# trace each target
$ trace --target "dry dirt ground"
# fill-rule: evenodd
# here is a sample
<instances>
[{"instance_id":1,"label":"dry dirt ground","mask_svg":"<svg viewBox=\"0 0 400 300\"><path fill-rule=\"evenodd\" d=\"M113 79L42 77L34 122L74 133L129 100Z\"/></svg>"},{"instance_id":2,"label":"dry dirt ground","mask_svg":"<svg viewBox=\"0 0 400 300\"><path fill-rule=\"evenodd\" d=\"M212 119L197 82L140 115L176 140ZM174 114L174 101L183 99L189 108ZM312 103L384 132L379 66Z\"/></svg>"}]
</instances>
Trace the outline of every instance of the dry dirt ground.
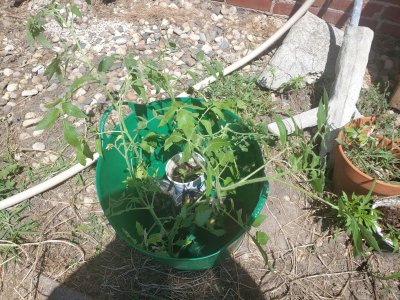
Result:
<instances>
[{"instance_id":1,"label":"dry dirt ground","mask_svg":"<svg viewBox=\"0 0 400 300\"><path fill-rule=\"evenodd\" d=\"M19 247L20 258L15 262L0 266L0 299L210 299L400 299L400 282L395 280L384 281L376 275L386 275L400 271L400 259L398 254L384 253L369 253L363 258L354 258L350 241L345 232L334 233L332 219L326 216L315 203L289 188L272 183L269 196L263 211L269 218L263 225L270 238L266 248L274 268L274 273L265 267L255 247L248 239L244 239L239 249L228 259L210 270L193 272L171 269L135 252L119 240L103 215L95 191L95 169L90 168L59 186L29 200L29 207L26 211L26 217L40 222L37 233ZM23 45L26 3L17 8L10 7L11 1L7 0L0 5L0 41L8 35L19 36ZM9 125L2 122L0 151L22 147L18 139L20 122ZM62 134L57 127L40 137L59 154L63 148L61 141ZM0 70L23 65L28 52L11 58L0 54ZM17 118L39 106L40 99L18 103L20 107L13 111ZM49 168L40 172L36 170L32 183L50 176L56 170ZM99 17L106 18L113 5L123 5L117 1L109 6L99 5ZM25 160L30 162L41 159L40 152L24 152ZM157 12L141 10L140 18L158 18ZM70 165L71 160L66 153L57 169ZM371 66L375 75L380 73L380 62L376 60ZM301 102L305 105L301 95L291 100ZM375 49L375 53L380 53L379 43ZM132 23L138 16L132 15ZM34 176L26 173L20 176ZM255 26L253 30L261 30Z\"/></svg>"}]
</instances>

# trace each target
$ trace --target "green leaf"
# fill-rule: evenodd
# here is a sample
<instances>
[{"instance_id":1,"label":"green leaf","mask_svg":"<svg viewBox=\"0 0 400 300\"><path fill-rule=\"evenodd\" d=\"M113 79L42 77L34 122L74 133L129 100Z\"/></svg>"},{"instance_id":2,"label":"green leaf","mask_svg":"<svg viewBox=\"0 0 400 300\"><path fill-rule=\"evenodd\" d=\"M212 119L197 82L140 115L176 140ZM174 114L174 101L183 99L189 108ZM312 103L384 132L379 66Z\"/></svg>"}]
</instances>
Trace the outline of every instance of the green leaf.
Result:
<instances>
[{"instance_id":1,"label":"green leaf","mask_svg":"<svg viewBox=\"0 0 400 300\"><path fill-rule=\"evenodd\" d=\"M86 116L78 107L69 102L64 102L66 103L62 103L62 109L64 113L70 116L77 118L85 118Z\"/></svg>"},{"instance_id":2,"label":"green leaf","mask_svg":"<svg viewBox=\"0 0 400 300\"><path fill-rule=\"evenodd\" d=\"M148 245L149 244L156 244L162 241L162 237L161 233L156 233L152 234L148 237L146 241Z\"/></svg>"},{"instance_id":3,"label":"green leaf","mask_svg":"<svg viewBox=\"0 0 400 300\"><path fill-rule=\"evenodd\" d=\"M71 6L71 13L72 13L78 17L82 17L82 15L78 7L77 7L75 4Z\"/></svg>"},{"instance_id":4,"label":"green leaf","mask_svg":"<svg viewBox=\"0 0 400 300\"><path fill-rule=\"evenodd\" d=\"M284 145L286 144L287 138L287 131L285 126L282 120L279 116L275 116L275 121L278 127L280 139L281 144Z\"/></svg>"},{"instance_id":5,"label":"green leaf","mask_svg":"<svg viewBox=\"0 0 400 300\"><path fill-rule=\"evenodd\" d=\"M351 218L349 226L350 226L350 230L353 241L354 249L355 256L360 256L363 252L362 245L362 241L360 233L360 229L356 221L352 218Z\"/></svg>"},{"instance_id":6,"label":"green leaf","mask_svg":"<svg viewBox=\"0 0 400 300\"><path fill-rule=\"evenodd\" d=\"M173 131L173 132L165 141L164 146L164 150L168 150L171 146L183 140L183 136L177 131Z\"/></svg>"},{"instance_id":7,"label":"green leaf","mask_svg":"<svg viewBox=\"0 0 400 300\"><path fill-rule=\"evenodd\" d=\"M379 246L371 231L366 228L361 224L359 224L359 226L361 233L363 237L366 241L369 246L373 247L373 249L379 252L381 251Z\"/></svg>"},{"instance_id":8,"label":"green leaf","mask_svg":"<svg viewBox=\"0 0 400 300\"><path fill-rule=\"evenodd\" d=\"M83 153L85 157L92 159L93 159L93 153L90 149L90 148L88 144L84 139L82 142L82 153Z\"/></svg>"},{"instance_id":9,"label":"green leaf","mask_svg":"<svg viewBox=\"0 0 400 300\"><path fill-rule=\"evenodd\" d=\"M268 241L269 239L266 233L261 231L257 231L256 234L256 238L257 242L261 245L265 245Z\"/></svg>"},{"instance_id":10,"label":"green leaf","mask_svg":"<svg viewBox=\"0 0 400 300\"><path fill-rule=\"evenodd\" d=\"M325 123L327 118L327 113L325 107L324 102L322 99L319 103L317 114L317 126L320 130Z\"/></svg>"},{"instance_id":11,"label":"green leaf","mask_svg":"<svg viewBox=\"0 0 400 300\"><path fill-rule=\"evenodd\" d=\"M212 210L210 206L206 204L202 205L199 205L195 210L195 223L200 227L204 226L209 220L211 216L212 212Z\"/></svg>"},{"instance_id":12,"label":"green leaf","mask_svg":"<svg viewBox=\"0 0 400 300\"><path fill-rule=\"evenodd\" d=\"M214 152L224 147L227 147L231 144L226 140L225 139L218 137L220 138L216 138L210 141L206 150L208 152Z\"/></svg>"},{"instance_id":13,"label":"green leaf","mask_svg":"<svg viewBox=\"0 0 400 300\"><path fill-rule=\"evenodd\" d=\"M101 60L98 66L98 71L101 72L105 73L106 72L112 67L116 59L116 57L115 55L111 55L106 57Z\"/></svg>"},{"instance_id":14,"label":"green leaf","mask_svg":"<svg viewBox=\"0 0 400 300\"><path fill-rule=\"evenodd\" d=\"M171 106L165 114L163 118L160 122L158 126L158 127L162 127L162 126L166 125L173 116L175 113L177 109L177 107L173 106Z\"/></svg>"},{"instance_id":15,"label":"green leaf","mask_svg":"<svg viewBox=\"0 0 400 300\"><path fill-rule=\"evenodd\" d=\"M225 118L224 114L223 113L220 109L216 107L212 107L211 110L222 120L226 119Z\"/></svg>"},{"instance_id":16,"label":"green leaf","mask_svg":"<svg viewBox=\"0 0 400 300\"><path fill-rule=\"evenodd\" d=\"M77 150L77 154L76 152L78 162L82 165L84 165L82 166L86 165L86 156L81 152L83 151Z\"/></svg>"},{"instance_id":17,"label":"green leaf","mask_svg":"<svg viewBox=\"0 0 400 300\"><path fill-rule=\"evenodd\" d=\"M100 138L96 138L95 143L95 148L100 157L103 157L102 148L102 143Z\"/></svg>"},{"instance_id":18,"label":"green leaf","mask_svg":"<svg viewBox=\"0 0 400 300\"><path fill-rule=\"evenodd\" d=\"M266 220L267 216L262 214L258 215L252 224L253 227L258 227Z\"/></svg>"},{"instance_id":19,"label":"green leaf","mask_svg":"<svg viewBox=\"0 0 400 300\"><path fill-rule=\"evenodd\" d=\"M72 93L78 89L83 86L87 83L91 81L96 81L98 80L94 77L90 75L85 75L73 81L73 82L70 87L70 89L71 93Z\"/></svg>"},{"instance_id":20,"label":"green leaf","mask_svg":"<svg viewBox=\"0 0 400 300\"><path fill-rule=\"evenodd\" d=\"M192 151L191 147L189 143L187 143L184 148L182 159L182 162L186 162L189 161L190 157L191 157Z\"/></svg>"},{"instance_id":21,"label":"green leaf","mask_svg":"<svg viewBox=\"0 0 400 300\"><path fill-rule=\"evenodd\" d=\"M59 116L60 114L60 110L57 108L51 110L37 125L34 130L36 131L38 130L42 130L48 128L53 125L56 120Z\"/></svg>"},{"instance_id":22,"label":"green leaf","mask_svg":"<svg viewBox=\"0 0 400 300\"><path fill-rule=\"evenodd\" d=\"M64 125L64 138L67 142L67 143L76 148L80 150L81 148L81 144L78 137L78 134L74 126L67 120L65 120L63 121Z\"/></svg>"},{"instance_id":23,"label":"green leaf","mask_svg":"<svg viewBox=\"0 0 400 300\"><path fill-rule=\"evenodd\" d=\"M43 46L47 48L52 48L52 44L47 40L43 34L38 34L35 38L36 41Z\"/></svg>"},{"instance_id":24,"label":"green leaf","mask_svg":"<svg viewBox=\"0 0 400 300\"><path fill-rule=\"evenodd\" d=\"M380 276L375 276L378 278L384 280L388 280L399 279L400 277L400 272L395 272L397 273L394 273L390 275L384 277Z\"/></svg>"},{"instance_id":25,"label":"green leaf","mask_svg":"<svg viewBox=\"0 0 400 300\"><path fill-rule=\"evenodd\" d=\"M47 109L51 109L55 107L60 103L62 102L62 98L59 98L57 99L51 103L46 104L44 105Z\"/></svg>"},{"instance_id":26,"label":"green leaf","mask_svg":"<svg viewBox=\"0 0 400 300\"><path fill-rule=\"evenodd\" d=\"M46 75L49 81L53 77L55 73L56 74L59 76L63 75L62 74L60 66L61 62L60 57L59 59L58 53L55 58L52 61L47 67L44 73L45 77Z\"/></svg>"},{"instance_id":27,"label":"green leaf","mask_svg":"<svg viewBox=\"0 0 400 300\"><path fill-rule=\"evenodd\" d=\"M177 124L178 128L182 129L183 132L187 139L191 140L194 138L195 128L194 123L195 125L195 120L194 116L195 114L187 110L183 109L182 109L177 112Z\"/></svg>"},{"instance_id":28,"label":"green leaf","mask_svg":"<svg viewBox=\"0 0 400 300\"><path fill-rule=\"evenodd\" d=\"M213 131L212 133L212 126L210 121L208 120L203 119L199 121L201 122L201 123L205 128L206 130L209 135L212 135Z\"/></svg>"},{"instance_id":29,"label":"green leaf","mask_svg":"<svg viewBox=\"0 0 400 300\"><path fill-rule=\"evenodd\" d=\"M139 236L144 236L144 232L143 228L140 223L136 221L136 230Z\"/></svg>"}]
</instances>

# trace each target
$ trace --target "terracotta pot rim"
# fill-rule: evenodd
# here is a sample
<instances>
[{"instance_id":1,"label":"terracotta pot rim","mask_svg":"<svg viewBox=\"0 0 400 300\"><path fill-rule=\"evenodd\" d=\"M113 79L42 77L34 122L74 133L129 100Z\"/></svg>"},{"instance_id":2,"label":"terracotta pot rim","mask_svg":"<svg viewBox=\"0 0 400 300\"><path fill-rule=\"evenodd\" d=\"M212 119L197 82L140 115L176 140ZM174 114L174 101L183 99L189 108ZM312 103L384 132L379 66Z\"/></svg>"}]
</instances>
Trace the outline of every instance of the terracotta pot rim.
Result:
<instances>
[{"instance_id":1,"label":"terracotta pot rim","mask_svg":"<svg viewBox=\"0 0 400 300\"><path fill-rule=\"evenodd\" d=\"M372 176L366 174L356 167L348 158L344 152L341 144L338 144L338 150L340 154L355 172L364 177L368 180L371 181L375 180L377 178L370 177ZM387 183L383 181L377 179L375 184L379 184L378 183L384 187L391 188L400 188L400 184L395 184ZM373 120L375 119L374 115L369 117L364 117L357 119L356 119L350 123L346 124L344 128L348 127L356 121L359 120ZM342 133L342 131L339 131L338 138L339 140L343 140ZM397 148L400 148L396 143Z\"/></svg>"}]
</instances>

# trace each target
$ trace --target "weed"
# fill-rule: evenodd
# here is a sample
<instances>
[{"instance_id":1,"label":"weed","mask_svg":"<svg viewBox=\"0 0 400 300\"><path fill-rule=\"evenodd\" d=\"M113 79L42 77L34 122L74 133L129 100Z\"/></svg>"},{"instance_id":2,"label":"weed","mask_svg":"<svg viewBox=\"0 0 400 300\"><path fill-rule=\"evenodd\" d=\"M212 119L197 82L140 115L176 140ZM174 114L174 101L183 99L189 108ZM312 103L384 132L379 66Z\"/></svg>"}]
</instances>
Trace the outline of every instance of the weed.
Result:
<instances>
[{"instance_id":1,"label":"weed","mask_svg":"<svg viewBox=\"0 0 400 300\"><path fill-rule=\"evenodd\" d=\"M380 115L384 113L388 108L388 97L389 95L388 90L388 86L383 87L379 84L375 84L377 85L373 85L367 90L362 91L359 101L357 103L357 107L361 114L367 116L376 115Z\"/></svg>"},{"instance_id":2,"label":"weed","mask_svg":"<svg viewBox=\"0 0 400 300\"><path fill-rule=\"evenodd\" d=\"M23 203L10 210L4 210L0 211L0 240L6 240L13 243L18 244L27 241L29 236L31 237L37 234L36 230L38 226L38 223L34 221L31 221L23 215L24 210L28 208L28 203ZM11 254L12 258L10 259L16 259L19 255L17 248L11 246L9 247L5 246L0 249L3 262L8 261Z\"/></svg>"},{"instance_id":3,"label":"weed","mask_svg":"<svg viewBox=\"0 0 400 300\"><path fill-rule=\"evenodd\" d=\"M272 99L270 92L263 90L257 85L255 77L244 76L238 72L236 72L226 77L225 77L223 81L217 81L213 83L206 89L205 94L206 97L217 101L226 101L231 103L235 112L241 115L245 119L251 119L257 116L266 115L270 114L273 109Z\"/></svg>"},{"instance_id":4,"label":"weed","mask_svg":"<svg viewBox=\"0 0 400 300\"><path fill-rule=\"evenodd\" d=\"M288 91L295 92L299 91L305 87L306 85L306 80L301 76L297 76L290 79L290 80L281 86L278 90L278 92L283 93L284 91Z\"/></svg>"}]
</instances>

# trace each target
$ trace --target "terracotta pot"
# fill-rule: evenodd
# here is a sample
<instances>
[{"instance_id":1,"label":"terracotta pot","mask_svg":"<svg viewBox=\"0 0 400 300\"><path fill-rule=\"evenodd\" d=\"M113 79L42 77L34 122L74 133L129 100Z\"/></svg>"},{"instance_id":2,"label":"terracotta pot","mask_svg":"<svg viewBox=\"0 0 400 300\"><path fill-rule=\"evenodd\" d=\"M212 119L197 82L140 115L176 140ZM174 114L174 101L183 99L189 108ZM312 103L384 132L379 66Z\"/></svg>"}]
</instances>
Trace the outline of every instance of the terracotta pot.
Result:
<instances>
[{"instance_id":1,"label":"terracotta pot","mask_svg":"<svg viewBox=\"0 0 400 300\"><path fill-rule=\"evenodd\" d=\"M352 194L353 192L360 195L367 194L372 187L374 180L372 177L364 173L354 166L344 152L342 146L338 144L334 150L334 161L333 184L334 192L339 195L343 191L348 194ZM382 196L391 196L400 195L400 184L392 184L377 180L374 188L372 194ZM353 121L345 126L346 129L350 126L354 126L359 127L367 123L371 123L374 121L374 117L365 117ZM387 147L392 145L392 141L380 138L382 143ZM343 140L342 130L338 136L338 140ZM395 147L399 153L400 158L400 148L396 145Z\"/></svg>"}]
</instances>

